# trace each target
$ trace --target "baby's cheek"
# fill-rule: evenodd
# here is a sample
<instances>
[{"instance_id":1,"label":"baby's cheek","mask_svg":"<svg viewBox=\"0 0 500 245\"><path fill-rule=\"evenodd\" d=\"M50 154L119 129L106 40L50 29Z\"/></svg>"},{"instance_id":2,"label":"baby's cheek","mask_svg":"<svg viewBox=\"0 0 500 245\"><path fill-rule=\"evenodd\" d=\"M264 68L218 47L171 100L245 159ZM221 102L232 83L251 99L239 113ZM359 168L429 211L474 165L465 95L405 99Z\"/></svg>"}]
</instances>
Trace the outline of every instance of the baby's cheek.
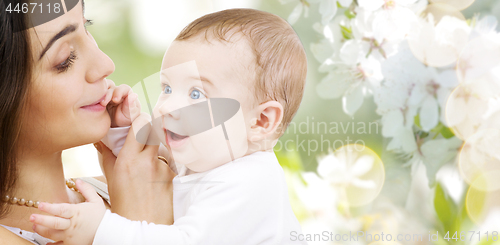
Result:
<instances>
[{"instance_id":1,"label":"baby's cheek","mask_svg":"<svg viewBox=\"0 0 500 245\"><path fill-rule=\"evenodd\" d=\"M231 153L228 144L221 126L219 126L212 129L206 131L202 133L190 137L194 150L194 154L196 154L199 161L195 164L191 164L190 168L194 171L206 171L214 168L231 161Z\"/></svg>"}]
</instances>

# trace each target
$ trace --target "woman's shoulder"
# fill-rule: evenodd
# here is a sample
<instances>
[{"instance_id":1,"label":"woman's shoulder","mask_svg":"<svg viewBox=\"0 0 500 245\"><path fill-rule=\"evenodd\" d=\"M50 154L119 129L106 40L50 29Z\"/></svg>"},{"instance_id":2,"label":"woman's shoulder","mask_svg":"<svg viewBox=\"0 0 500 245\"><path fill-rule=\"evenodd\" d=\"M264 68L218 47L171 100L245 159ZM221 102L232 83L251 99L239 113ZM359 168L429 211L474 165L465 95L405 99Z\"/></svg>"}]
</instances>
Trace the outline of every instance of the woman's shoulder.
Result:
<instances>
[{"instance_id":1,"label":"woman's shoulder","mask_svg":"<svg viewBox=\"0 0 500 245\"><path fill-rule=\"evenodd\" d=\"M3 227L1 225L0 227L0 245L32 245L34 244L22 238Z\"/></svg>"}]
</instances>

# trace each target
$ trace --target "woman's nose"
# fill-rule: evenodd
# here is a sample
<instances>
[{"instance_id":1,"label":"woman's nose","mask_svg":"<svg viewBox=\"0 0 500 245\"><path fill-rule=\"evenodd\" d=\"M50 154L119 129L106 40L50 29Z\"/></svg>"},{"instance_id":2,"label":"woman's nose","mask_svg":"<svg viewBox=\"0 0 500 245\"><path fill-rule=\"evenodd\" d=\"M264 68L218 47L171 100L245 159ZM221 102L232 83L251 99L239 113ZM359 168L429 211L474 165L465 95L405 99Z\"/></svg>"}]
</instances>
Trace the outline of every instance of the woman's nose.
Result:
<instances>
[{"instance_id":1,"label":"woman's nose","mask_svg":"<svg viewBox=\"0 0 500 245\"><path fill-rule=\"evenodd\" d=\"M95 45L89 45L89 55L86 57L89 57L89 68L86 74L86 80L91 83L100 81L102 80L114 72L115 66L112 60Z\"/></svg>"}]
</instances>

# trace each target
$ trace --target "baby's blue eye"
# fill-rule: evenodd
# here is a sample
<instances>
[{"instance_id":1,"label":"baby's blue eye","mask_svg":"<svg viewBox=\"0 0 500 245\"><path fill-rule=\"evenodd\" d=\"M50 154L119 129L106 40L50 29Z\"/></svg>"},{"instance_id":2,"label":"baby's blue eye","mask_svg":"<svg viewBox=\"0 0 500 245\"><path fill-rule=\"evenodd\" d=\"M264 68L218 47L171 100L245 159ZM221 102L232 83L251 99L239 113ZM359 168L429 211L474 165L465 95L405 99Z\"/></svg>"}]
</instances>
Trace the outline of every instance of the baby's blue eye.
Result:
<instances>
[{"instance_id":1,"label":"baby's blue eye","mask_svg":"<svg viewBox=\"0 0 500 245\"><path fill-rule=\"evenodd\" d=\"M164 90L164 93L167 94L171 94L172 92L172 88L168 85L167 84Z\"/></svg>"},{"instance_id":2,"label":"baby's blue eye","mask_svg":"<svg viewBox=\"0 0 500 245\"><path fill-rule=\"evenodd\" d=\"M190 95L191 98L194 99L198 99L204 96L201 92L195 89L195 90L192 91Z\"/></svg>"}]
</instances>

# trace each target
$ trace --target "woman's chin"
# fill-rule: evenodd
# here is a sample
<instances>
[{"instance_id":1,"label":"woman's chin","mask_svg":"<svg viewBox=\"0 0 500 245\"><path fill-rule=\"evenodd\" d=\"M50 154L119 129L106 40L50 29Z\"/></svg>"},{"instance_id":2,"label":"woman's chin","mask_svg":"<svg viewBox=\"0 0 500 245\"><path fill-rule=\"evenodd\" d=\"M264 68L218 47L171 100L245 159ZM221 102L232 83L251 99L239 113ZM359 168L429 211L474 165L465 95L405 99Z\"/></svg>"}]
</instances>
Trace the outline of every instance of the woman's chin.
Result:
<instances>
[{"instance_id":1,"label":"woman's chin","mask_svg":"<svg viewBox=\"0 0 500 245\"><path fill-rule=\"evenodd\" d=\"M111 125L111 121L109 116L107 113L102 119L96 122L85 122L84 125L87 125L84 132L82 132L82 138L88 142L84 144L87 144L97 142L101 140L101 139L105 137L109 130Z\"/></svg>"}]
</instances>

